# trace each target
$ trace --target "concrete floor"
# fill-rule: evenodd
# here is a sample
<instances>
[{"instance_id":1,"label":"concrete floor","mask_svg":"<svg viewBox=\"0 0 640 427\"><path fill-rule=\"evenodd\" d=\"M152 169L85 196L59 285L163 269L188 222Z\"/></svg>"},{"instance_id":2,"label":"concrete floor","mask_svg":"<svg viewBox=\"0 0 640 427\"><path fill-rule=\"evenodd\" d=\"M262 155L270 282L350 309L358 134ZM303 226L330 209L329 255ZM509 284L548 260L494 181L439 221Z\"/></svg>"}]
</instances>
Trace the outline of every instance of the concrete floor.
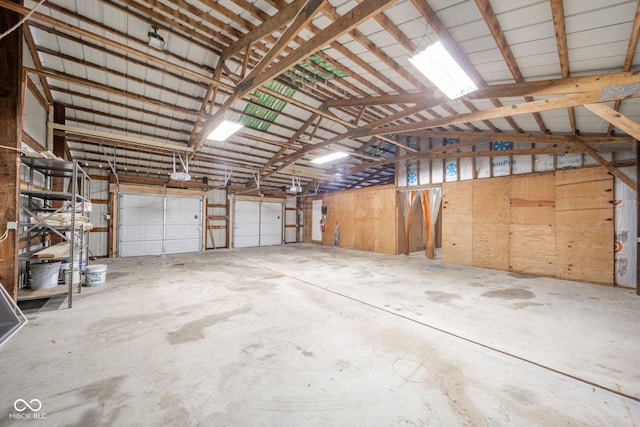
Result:
<instances>
[{"instance_id":1,"label":"concrete floor","mask_svg":"<svg viewBox=\"0 0 640 427\"><path fill-rule=\"evenodd\" d=\"M199 425L204 426L504 426L549 425L640 426L640 299L633 291L445 264L421 256L391 256L302 244L277 247L209 251L205 253L98 261L108 265L107 284L99 288L84 288L69 311L64 302L51 301L40 310L28 313L29 322L20 333L0 349L0 425L93 426ZM10 420L16 399L41 400L40 420Z\"/></svg>"}]
</instances>

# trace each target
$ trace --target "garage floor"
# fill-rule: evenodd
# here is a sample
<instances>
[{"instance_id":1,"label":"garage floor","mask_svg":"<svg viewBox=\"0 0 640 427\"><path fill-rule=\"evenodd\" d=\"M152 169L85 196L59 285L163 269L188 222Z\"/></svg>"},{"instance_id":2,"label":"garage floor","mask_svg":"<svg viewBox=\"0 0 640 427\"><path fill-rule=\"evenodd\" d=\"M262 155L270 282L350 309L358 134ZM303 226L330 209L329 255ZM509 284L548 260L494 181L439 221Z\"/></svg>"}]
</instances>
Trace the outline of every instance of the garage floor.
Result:
<instances>
[{"instance_id":1,"label":"garage floor","mask_svg":"<svg viewBox=\"0 0 640 427\"><path fill-rule=\"evenodd\" d=\"M407 258L301 244L166 256L103 260L108 266L107 284L99 288L84 288L70 311L62 301L51 301L40 310L28 312L29 324L0 350L0 425L24 425L15 414L42 418L28 425L67 426L126 425L277 426L541 425L640 426L640 298L632 291L503 272L441 264L417 253ZM14 401L40 399L43 408L36 413L15 411Z\"/></svg>"}]
</instances>

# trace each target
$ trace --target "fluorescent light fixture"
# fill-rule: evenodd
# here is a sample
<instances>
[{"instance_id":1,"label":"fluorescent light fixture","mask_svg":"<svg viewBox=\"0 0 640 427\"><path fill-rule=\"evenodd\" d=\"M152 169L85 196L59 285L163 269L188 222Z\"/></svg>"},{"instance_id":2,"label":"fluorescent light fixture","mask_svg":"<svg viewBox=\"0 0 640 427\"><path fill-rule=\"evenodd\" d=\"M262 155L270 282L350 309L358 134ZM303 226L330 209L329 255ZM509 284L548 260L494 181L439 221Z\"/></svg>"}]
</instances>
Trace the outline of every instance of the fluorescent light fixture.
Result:
<instances>
[{"instance_id":1,"label":"fluorescent light fixture","mask_svg":"<svg viewBox=\"0 0 640 427\"><path fill-rule=\"evenodd\" d=\"M342 158L347 157L349 154L345 152L333 152L333 153L314 159L310 162L317 164L321 164L325 163Z\"/></svg>"},{"instance_id":2,"label":"fluorescent light fixture","mask_svg":"<svg viewBox=\"0 0 640 427\"><path fill-rule=\"evenodd\" d=\"M421 72L443 92L451 99L454 99L476 90L477 86L459 65L439 41L437 41L409 59L410 63Z\"/></svg>"},{"instance_id":3,"label":"fluorescent light fixture","mask_svg":"<svg viewBox=\"0 0 640 427\"><path fill-rule=\"evenodd\" d=\"M218 127L211 132L207 138L208 139L221 142L225 140L244 126L241 124L225 120L218 126Z\"/></svg>"}]
</instances>

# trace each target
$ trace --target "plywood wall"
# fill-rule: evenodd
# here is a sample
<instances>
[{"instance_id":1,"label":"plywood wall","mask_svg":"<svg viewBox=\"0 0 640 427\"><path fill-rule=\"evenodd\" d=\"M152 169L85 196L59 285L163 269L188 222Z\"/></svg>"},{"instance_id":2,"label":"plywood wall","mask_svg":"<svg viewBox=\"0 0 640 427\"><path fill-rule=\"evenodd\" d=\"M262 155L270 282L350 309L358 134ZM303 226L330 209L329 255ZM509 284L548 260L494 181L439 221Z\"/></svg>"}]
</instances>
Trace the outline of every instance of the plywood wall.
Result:
<instances>
[{"instance_id":1,"label":"plywood wall","mask_svg":"<svg viewBox=\"0 0 640 427\"><path fill-rule=\"evenodd\" d=\"M397 237L398 231L398 207L396 189L394 185L364 189L352 190L322 195L323 205L327 207L326 221L327 225L322 241L323 245L332 245L336 220L340 222L340 247L392 254L398 253ZM307 230L311 230L311 215L305 215L305 242L311 242ZM311 211L311 197L305 200L305 214Z\"/></svg>"},{"instance_id":2,"label":"plywood wall","mask_svg":"<svg viewBox=\"0 0 640 427\"><path fill-rule=\"evenodd\" d=\"M473 265L487 268L502 269L509 269L509 245L510 221L509 196L509 183L508 178L495 178L486 180L473 180L472 212L473 221L472 232L472 259Z\"/></svg>"},{"instance_id":3,"label":"plywood wall","mask_svg":"<svg viewBox=\"0 0 640 427\"><path fill-rule=\"evenodd\" d=\"M555 243L556 239L555 214L555 175L547 173L513 177L510 181L510 243L509 248L510 270L523 273L542 275L548 275L555 270Z\"/></svg>"},{"instance_id":4,"label":"plywood wall","mask_svg":"<svg viewBox=\"0 0 640 427\"><path fill-rule=\"evenodd\" d=\"M556 172L556 273L558 277L572 280L597 282L614 284L614 266L613 193L613 179L603 168L573 170L561 171Z\"/></svg>"},{"instance_id":5,"label":"plywood wall","mask_svg":"<svg viewBox=\"0 0 640 427\"><path fill-rule=\"evenodd\" d=\"M613 226L613 179L603 168L597 167L509 177L449 183L443 184L443 262L455 263L611 285L614 283Z\"/></svg>"},{"instance_id":6,"label":"plywood wall","mask_svg":"<svg viewBox=\"0 0 640 427\"><path fill-rule=\"evenodd\" d=\"M473 180L448 183L443 186L442 231L442 258L444 262L455 264L469 265L473 265L472 252L473 209L472 211L473 189Z\"/></svg>"}]
</instances>

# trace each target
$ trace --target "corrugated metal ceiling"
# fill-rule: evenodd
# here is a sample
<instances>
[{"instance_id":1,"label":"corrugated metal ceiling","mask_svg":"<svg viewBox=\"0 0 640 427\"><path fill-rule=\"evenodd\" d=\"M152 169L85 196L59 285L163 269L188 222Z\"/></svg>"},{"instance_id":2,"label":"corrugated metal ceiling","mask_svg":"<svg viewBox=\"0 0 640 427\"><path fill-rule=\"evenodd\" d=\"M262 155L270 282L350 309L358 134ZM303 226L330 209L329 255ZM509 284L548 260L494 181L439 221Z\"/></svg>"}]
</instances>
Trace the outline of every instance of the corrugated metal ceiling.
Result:
<instances>
[{"instance_id":1,"label":"corrugated metal ceiling","mask_svg":"<svg viewBox=\"0 0 640 427\"><path fill-rule=\"evenodd\" d=\"M263 184L277 187L290 182L290 166L319 171L302 180L310 185L320 172L345 172L340 180L321 182L322 188L331 190L393 182L393 162L363 171L363 163L395 157L395 145L380 127L455 116L559 96L510 96L508 91L491 99L473 97L444 103L429 81L414 71L407 58L438 37L456 48L462 62L482 85L510 84L579 76L601 75L635 70L637 48L638 2L602 0L472 0L328 1L267 65L259 75L292 86L286 97L258 84L247 88L239 85L283 37L301 9L317 2L279 0L244 2L222 1L117 0L49 0L30 19L25 29L32 35L37 62L26 60L32 80L45 96L66 107L66 125L114 134L113 140L102 140L88 135L68 137L72 157L92 167L114 162L119 172L155 176L171 171L171 151L154 149L153 142L176 144L177 148L196 147L190 163L191 175L220 181L232 169L234 181L252 186L254 172L264 176ZM493 131L569 135L601 135L626 133L576 104L574 129L567 108L509 117L505 115L419 130L435 137L446 136L445 131L461 130L471 132ZM222 144L203 139L201 128L224 116L250 125ZM342 164L314 165L309 160L338 147L353 152ZM331 106L331 102L393 95L397 98L379 104ZM636 122L640 114L640 103L633 97L622 102L619 111ZM403 115L398 113L413 108L417 101L406 96L421 93L437 107ZM380 10L362 21L348 22L354 9L380 5ZM163 50L147 45L152 25L164 40ZM290 58L298 59L281 72L273 72ZM568 45L565 59L559 52L559 41ZM137 145L128 138L146 139L151 145ZM566 36L556 33L558 22L565 24ZM371 122L375 124L372 136L364 136ZM318 45L315 40L328 35L334 36ZM41 86L38 75L46 76L46 87ZM558 4L564 7L563 16L557 16ZM343 21L343 27L333 27L337 18ZM325 147L324 142L334 138L335 144ZM27 10L37 2L25 0Z\"/></svg>"}]
</instances>

